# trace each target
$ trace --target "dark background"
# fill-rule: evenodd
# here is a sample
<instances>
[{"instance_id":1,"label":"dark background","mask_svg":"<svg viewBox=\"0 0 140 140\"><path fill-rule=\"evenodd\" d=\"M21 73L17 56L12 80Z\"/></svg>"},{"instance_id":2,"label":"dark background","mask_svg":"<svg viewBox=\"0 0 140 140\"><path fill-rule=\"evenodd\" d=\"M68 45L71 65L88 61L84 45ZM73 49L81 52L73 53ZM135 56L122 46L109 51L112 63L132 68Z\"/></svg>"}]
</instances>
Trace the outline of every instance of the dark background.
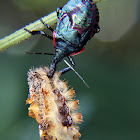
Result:
<instances>
[{"instance_id":1,"label":"dark background","mask_svg":"<svg viewBox=\"0 0 140 140\"><path fill-rule=\"evenodd\" d=\"M76 75L73 71L69 72L60 78L69 80L69 85L75 89L77 97L76 98L80 100L80 111L82 112L84 121L80 126L80 131L82 135L81 140L140 140L140 54L140 4L139 0L102 0L98 5L100 13L100 25L101 29L100 33L93 38L86 46L86 50L81 54L74 57L76 65L75 69L80 73L89 85L91 89L88 89ZM28 116L28 111L26 103L26 100L28 96L27 71L32 67L49 66L53 56L37 55L29 55L24 53L28 51L33 52L54 52L52 41L40 36L35 36L19 44L12 47L1 54L0 55L0 140L39 140L38 130L36 121ZM0 38L4 37L47 14L56 10L57 7L61 7L68 1L64 0L0 0ZM63 68L66 66L63 61L58 65L58 70Z\"/></svg>"}]
</instances>

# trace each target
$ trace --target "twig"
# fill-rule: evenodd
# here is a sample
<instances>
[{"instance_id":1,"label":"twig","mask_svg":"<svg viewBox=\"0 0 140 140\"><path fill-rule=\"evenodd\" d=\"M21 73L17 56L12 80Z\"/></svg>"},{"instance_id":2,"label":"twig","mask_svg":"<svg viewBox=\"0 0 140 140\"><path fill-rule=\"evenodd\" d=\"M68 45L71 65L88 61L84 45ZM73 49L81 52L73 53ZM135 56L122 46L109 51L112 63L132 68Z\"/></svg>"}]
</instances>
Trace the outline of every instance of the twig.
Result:
<instances>
[{"instance_id":1,"label":"twig","mask_svg":"<svg viewBox=\"0 0 140 140\"><path fill-rule=\"evenodd\" d=\"M16 31L10 35L5 37L2 39L0 39L0 52L1 52L10 47L21 42L22 41L32 36L31 35L31 34L24 30L24 28L27 28L29 30L43 30L45 27L40 20L38 20L22 28L17 31ZM57 17L56 12L53 12L48 15L43 17L42 18L43 21L51 26L55 24L57 21Z\"/></svg>"}]
</instances>

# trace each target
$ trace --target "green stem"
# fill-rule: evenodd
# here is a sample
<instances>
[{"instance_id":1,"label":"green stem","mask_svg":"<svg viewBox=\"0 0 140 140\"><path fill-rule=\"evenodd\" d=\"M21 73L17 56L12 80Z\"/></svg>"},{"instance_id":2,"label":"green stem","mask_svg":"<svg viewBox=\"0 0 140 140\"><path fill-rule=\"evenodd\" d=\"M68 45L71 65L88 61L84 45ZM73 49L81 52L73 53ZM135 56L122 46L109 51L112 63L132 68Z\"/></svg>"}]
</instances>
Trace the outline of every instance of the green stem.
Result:
<instances>
[{"instance_id":1,"label":"green stem","mask_svg":"<svg viewBox=\"0 0 140 140\"><path fill-rule=\"evenodd\" d=\"M38 20L22 28L17 31L16 31L10 35L5 37L1 39L0 40L0 52L1 52L14 45L19 43L24 40L32 36L31 35L31 34L24 30L24 28L25 28L31 31L34 30L43 30L45 27L40 20ZM56 12L52 12L54 13L50 13L49 15L42 17L42 19L43 21L51 26L54 25L57 21L57 17Z\"/></svg>"}]
</instances>

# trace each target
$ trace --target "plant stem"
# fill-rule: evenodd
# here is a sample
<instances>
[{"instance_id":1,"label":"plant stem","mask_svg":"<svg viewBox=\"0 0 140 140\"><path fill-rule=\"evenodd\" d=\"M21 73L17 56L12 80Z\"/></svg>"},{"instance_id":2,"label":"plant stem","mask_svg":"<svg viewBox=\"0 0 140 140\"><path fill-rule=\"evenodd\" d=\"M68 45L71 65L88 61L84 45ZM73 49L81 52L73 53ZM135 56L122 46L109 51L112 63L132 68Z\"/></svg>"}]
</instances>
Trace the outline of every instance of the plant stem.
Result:
<instances>
[{"instance_id":1,"label":"plant stem","mask_svg":"<svg viewBox=\"0 0 140 140\"><path fill-rule=\"evenodd\" d=\"M24 28L25 28L32 31L33 30L43 30L45 27L40 20L38 20L34 22L29 24L22 28L7 36L1 39L0 40L0 52L1 52L14 45L19 43L24 40L32 36L31 35L31 34L24 30ZM42 18L43 22L44 22L50 25L50 26L54 25L57 21L57 16L56 12L53 12L48 15L43 17Z\"/></svg>"}]
</instances>

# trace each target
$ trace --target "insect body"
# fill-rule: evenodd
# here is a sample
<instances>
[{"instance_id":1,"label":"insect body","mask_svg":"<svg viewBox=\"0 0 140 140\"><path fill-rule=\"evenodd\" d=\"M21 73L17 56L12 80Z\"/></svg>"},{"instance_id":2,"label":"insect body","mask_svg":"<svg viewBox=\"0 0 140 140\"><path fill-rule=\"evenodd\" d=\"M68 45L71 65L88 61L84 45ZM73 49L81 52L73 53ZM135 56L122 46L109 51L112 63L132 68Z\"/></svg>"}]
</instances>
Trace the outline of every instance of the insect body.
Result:
<instances>
[{"instance_id":1,"label":"insect body","mask_svg":"<svg viewBox=\"0 0 140 140\"><path fill-rule=\"evenodd\" d=\"M50 70L48 74L48 77L52 77L56 69L56 67L57 63L64 59L64 57L68 57L73 66L75 65L73 60L71 56L78 54L84 50L84 47L89 40L93 37L95 33L99 32L100 29L98 25L99 21L99 14L98 9L94 1L92 0L69 0L69 2L62 8L58 8L57 11L58 20L57 23L56 30L54 30L42 21L52 32L53 30L53 37L49 36L49 35L42 31L28 31L26 28L26 32L27 31L33 35L36 34L41 34L53 40L55 51L54 57L52 61L50 66ZM64 73L68 71L72 68L68 67L67 67L60 72Z\"/></svg>"}]
</instances>

